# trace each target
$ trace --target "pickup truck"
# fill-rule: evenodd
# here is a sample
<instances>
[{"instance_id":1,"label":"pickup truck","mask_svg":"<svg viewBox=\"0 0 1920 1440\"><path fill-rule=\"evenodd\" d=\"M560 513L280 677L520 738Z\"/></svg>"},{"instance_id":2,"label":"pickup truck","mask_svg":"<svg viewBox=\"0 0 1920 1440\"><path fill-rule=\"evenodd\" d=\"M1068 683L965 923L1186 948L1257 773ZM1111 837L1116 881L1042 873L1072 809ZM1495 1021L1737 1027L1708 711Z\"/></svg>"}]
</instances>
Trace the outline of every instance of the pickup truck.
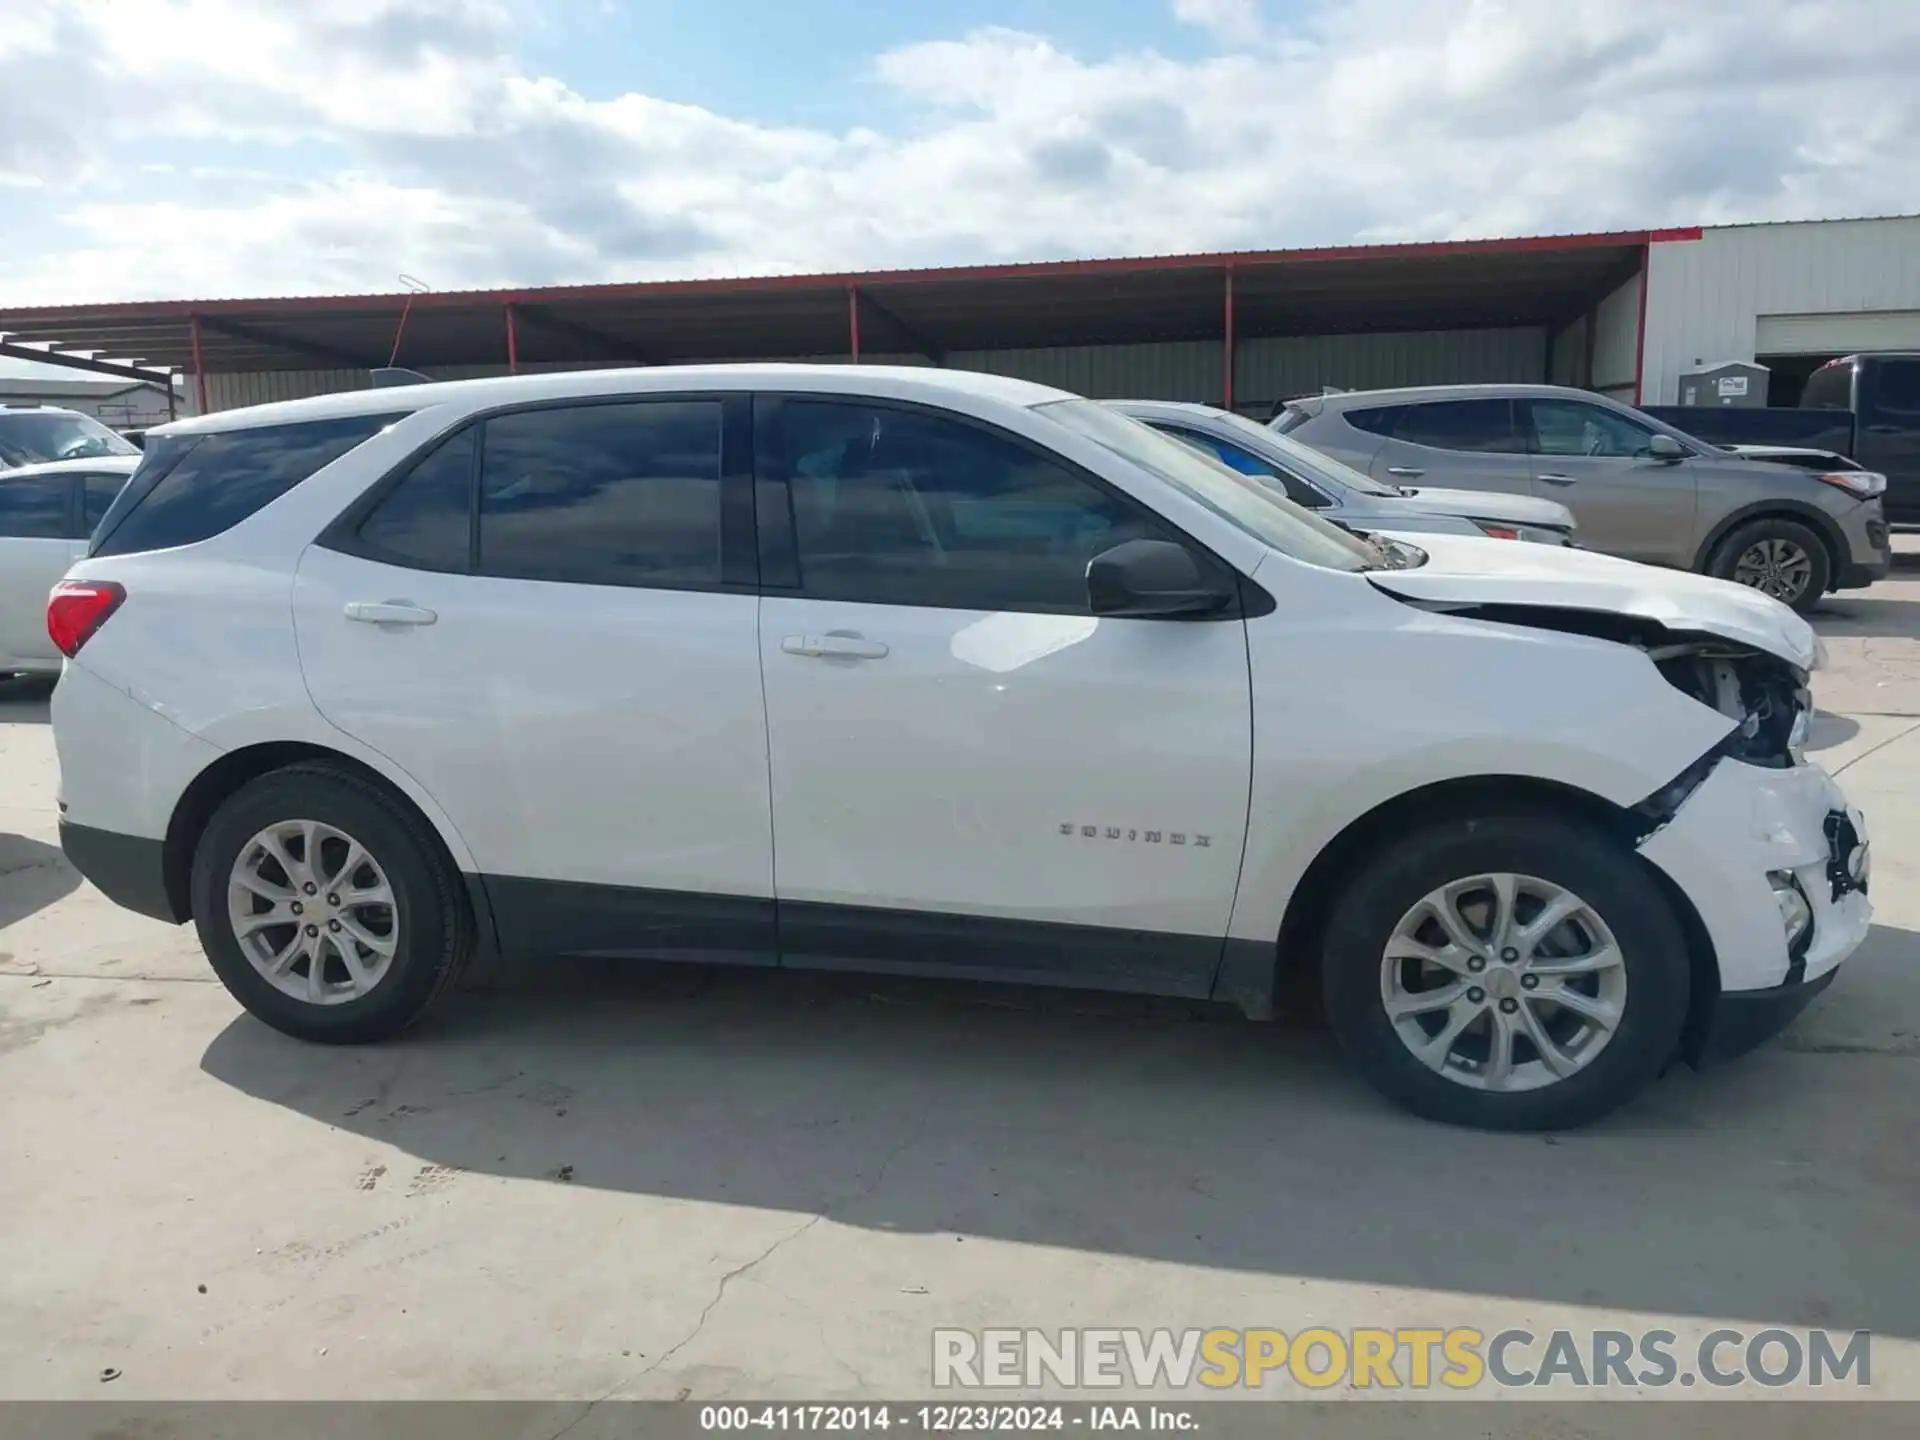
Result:
<instances>
[{"instance_id":1,"label":"pickup truck","mask_svg":"<svg viewBox=\"0 0 1920 1440\"><path fill-rule=\"evenodd\" d=\"M1808 379L1799 408L1744 408L1695 406L1647 406L1646 412L1684 432L1717 445L1831 451L1854 460L1862 468L1886 475L1884 510L1891 525L1920 525L1920 352L1847 355L1825 364ZM1747 449L1748 458L1789 458L1762 455L1759 449Z\"/></svg>"}]
</instances>

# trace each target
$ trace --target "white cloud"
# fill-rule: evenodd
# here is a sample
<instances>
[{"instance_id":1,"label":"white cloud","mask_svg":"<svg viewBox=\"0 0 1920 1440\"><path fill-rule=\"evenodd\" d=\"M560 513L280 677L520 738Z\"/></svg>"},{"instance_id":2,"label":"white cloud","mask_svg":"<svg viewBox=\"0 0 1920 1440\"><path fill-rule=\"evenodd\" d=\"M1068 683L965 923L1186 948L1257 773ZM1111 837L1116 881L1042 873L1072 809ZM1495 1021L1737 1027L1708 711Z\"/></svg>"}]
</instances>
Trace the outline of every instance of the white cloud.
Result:
<instances>
[{"instance_id":1,"label":"white cloud","mask_svg":"<svg viewBox=\"0 0 1920 1440\"><path fill-rule=\"evenodd\" d=\"M1898 211L1920 194L1920 8L1905 0L1749 0L1739 7L1681 7L1649 0L1321 0L1288 26L1227 0L1178 0L1178 13L1219 37L1218 53L1187 61L1144 50L1089 60L1039 36L991 28L873 56L871 74L905 122L887 133L774 126L641 94L587 96L520 63L513 38L537 0L11 0L0 58L0 303L386 289L404 269L439 287L833 269L1587 229Z\"/></svg>"},{"instance_id":2,"label":"white cloud","mask_svg":"<svg viewBox=\"0 0 1920 1440\"><path fill-rule=\"evenodd\" d=\"M1174 0L1173 9L1175 16L1183 22L1209 30L1224 40L1237 43L1249 43L1259 37L1263 28L1259 0Z\"/></svg>"}]
</instances>

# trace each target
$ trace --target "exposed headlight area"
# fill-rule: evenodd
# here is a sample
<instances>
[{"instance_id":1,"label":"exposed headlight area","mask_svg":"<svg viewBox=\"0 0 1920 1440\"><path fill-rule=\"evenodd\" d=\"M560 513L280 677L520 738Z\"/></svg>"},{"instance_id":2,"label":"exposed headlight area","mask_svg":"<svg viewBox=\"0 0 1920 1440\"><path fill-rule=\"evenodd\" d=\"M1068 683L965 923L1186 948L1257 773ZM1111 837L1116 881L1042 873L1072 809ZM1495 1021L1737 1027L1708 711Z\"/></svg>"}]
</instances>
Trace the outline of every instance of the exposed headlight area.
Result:
<instances>
[{"instance_id":1,"label":"exposed headlight area","mask_svg":"<svg viewBox=\"0 0 1920 1440\"><path fill-rule=\"evenodd\" d=\"M1774 870L1767 875L1779 910L1790 961L1803 956L1812 939L1814 920L1812 906L1798 879L1790 871Z\"/></svg>"},{"instance_id":2,"label":"exposed headlight area","mask_svg":"<svg viewBox=\"0 0 1920 1440\"><path fill-rule=\"evenodd\" d=\"M1775 656L1723 641L1680 642L1647 649L1664 678L1684 693L1736 721L1737 727L1718 752L1757 766L1783 768L1803 763L1812 707L1807 674Z\"/></svg>"},{"instance_id":3,"label":"exposed headlight area","mask_svg":"<svg viewBox=\"0 0 1920 1440\"><path fill-rule=\"evenodd\" d=\"M1472 523L1490 538L1521 541L1567 547L1573 544L1572 538L1567 532L1550 527L1519 525L1489 520L1472 519Z\"/></svg>"}]
</instances>

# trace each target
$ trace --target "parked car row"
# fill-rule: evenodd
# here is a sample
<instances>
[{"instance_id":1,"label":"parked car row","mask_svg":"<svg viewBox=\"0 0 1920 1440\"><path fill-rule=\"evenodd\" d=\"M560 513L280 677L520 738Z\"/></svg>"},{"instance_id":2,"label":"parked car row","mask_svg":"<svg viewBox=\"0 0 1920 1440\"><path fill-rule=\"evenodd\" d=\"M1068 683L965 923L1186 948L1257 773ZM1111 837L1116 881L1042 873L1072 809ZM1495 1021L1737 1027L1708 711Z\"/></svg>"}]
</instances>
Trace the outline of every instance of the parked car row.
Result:
<instances>
[{"instance_id":1,"label":"parked car row","mask_svg":"<svg viewBox=\"0 0 1920 1440\"><path fill-rule=\"evenodd\" d=\"M704 960L1092 986L1226 1001L1264 1019L1291 974L1313 972L1344 1051L1379 1090L1422 1115L1485 1126L1565 1128L1616 1107L1677 1057L1706 1064L1764 1039L1829 982L1869 928L1865 825L1804 749L1819 642L1802 618L1754 590L1565 546L1489 538L1488 529L1566 528L1526 494L1386 494L1333 463L1194 411L1105 405L1005 377L920 368L747 365L584 372L388 388L203 416L160 429L45 609L66 666L52 701L64 850L77 868L120 905L196 929L213 969L247 1010L288 1034L330 1043L380 1040L416 1021L476 952ZM1325 518L1384 512L1408 534ZM1379 439L1341 406L1308 413Z\"/></svg>"},{"instance_id":2,"label":"parked car row","mask_svg":"<svg viewBox=\"0 0 1920 1440\"><path fill-rule=\"evenodd\" d=\"M1711 575L1752 586L1804 612L1831 591L1864 587L1887 575L1892 565L1890 534L1882 505L1885 477L1856 469L1816 470L1737 456L1604 396L1548 385L1476 385L1333 393L1289 401L1272 422L1274 429L1381 481L1490 490L1562 500L1577 518L1581 545L1631 560Z\"/></svg>"}]
</instances>

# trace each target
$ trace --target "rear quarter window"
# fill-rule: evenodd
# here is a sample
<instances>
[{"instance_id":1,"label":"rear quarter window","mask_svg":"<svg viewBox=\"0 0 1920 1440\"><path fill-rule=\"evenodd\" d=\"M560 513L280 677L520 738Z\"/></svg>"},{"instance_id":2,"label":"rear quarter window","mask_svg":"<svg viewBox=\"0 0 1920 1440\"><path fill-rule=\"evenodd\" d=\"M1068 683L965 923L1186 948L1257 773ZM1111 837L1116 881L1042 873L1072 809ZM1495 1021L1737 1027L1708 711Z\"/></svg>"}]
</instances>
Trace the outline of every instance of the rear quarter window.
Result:
<instances>
[{"instance_id":1,"label":"rear quarter window","mask_svg":"<svg viewBox=\"0 0 1920 1440\"><path fill-rule=\"evenodd\" d=\"M1364 432L1384 437L1391 436L1405 406L1379 406L1349 409L1341 412L1349 425Z\"/></svg>"},{"instance_id":2,"label":"rear quarter window","mask_svg":"<svg viewBox=\"0 0 1920 1440\"><path fill-rule=\"evenodd\" d=\"M175 547L204 541L240 523L320 469L398 420L400 413L349 417L154 440L136 471L103 519L89 554L106 556Z\"/></svg>"}]
</instances>

